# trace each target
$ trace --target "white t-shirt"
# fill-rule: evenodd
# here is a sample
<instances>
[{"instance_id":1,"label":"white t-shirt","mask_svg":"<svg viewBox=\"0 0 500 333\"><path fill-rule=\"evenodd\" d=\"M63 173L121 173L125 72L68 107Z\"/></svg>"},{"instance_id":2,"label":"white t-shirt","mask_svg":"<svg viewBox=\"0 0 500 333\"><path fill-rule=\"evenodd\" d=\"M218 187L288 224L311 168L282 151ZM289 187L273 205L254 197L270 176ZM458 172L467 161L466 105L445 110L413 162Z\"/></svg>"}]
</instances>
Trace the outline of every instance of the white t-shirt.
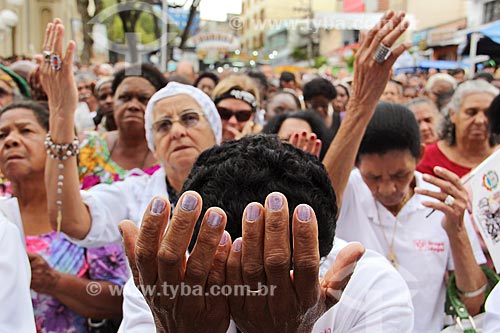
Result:
<instances>
[{"instance_id":1,"label":"white t-shirt","mask_svg":"<svg viewBox=\"0 0 500 333\"><path fill-rule=\"evenodd\" d=\"M25 248L22 244L20 233L16 226L6 219L4 215L0 213L0 316L0 332L15 332L32 333L36 332L33 311L33 306L31 301L30 290L31 273L28 259Z\"/></svg>"},{"instance_id":2,"label":"white t-shirt","mask_svg":"<svg viewBox=\"0 0 500 333\"><path fill-rule=\"evenodd\" d=\"M500 284L496 284L498 285L493 289L489 295L487 300L485 306L486 315L484 321L483 333L496 333L500 332Z\"/></svg>"},{"instance_id":3,"label":"white t-shirt","mask_svg":"<svg viewBox=\"0 0 500 333\"><path fill-rule=\"evenodd\" d=\"M438 210L426 219L430 209L423 206L421 202L435 200L428 197L416 194L409 200L396 217L381 204L375 200L361 176L359 170L354 169L351 174L344 195L336 232L337 236L348 241L359 241L367 248L387 256L389 251L389 245L392 241L395 229L393 249L399 265L398 270L406 282L412 294L415 311L415 332L423 333L434 332L439 332L443 324L446 285L444 280L446 272L454 268L448 237L441 225L441 221L444 215ZM477 262L481 264L486 261L471 223L470 218L466 212L464 220ZM420 173L415 172L416 183L417 187L433 190L438 190L434 185L424 182ZM397 221L397 229L394 228Z\"/></svg>"},{"instance_id":4,"label":"white t-shirt","mask_svg":"<svg viewBox=\"0 0 500 333\"><path fill-rule=\"evenodd\" d=\"M399 333L412 332L413 324L413 309L410 292L404 281L394 268L379 254L368 249L356 266L355 270L339 302L322 316L314 326L313 333L329 333L333 332L354 333L383 333ZM139 291L130 279L125 286L124 315L122 325L119 332L128 333L156 332L152 315L147 304ZM320 276L324 275L332 265L340 250L348 244L340 239L335 239L334 247L330 253L322 262L320 268ZM235 325L232 321L227 333L236 333Z\"/></svg>"}]
</instances>

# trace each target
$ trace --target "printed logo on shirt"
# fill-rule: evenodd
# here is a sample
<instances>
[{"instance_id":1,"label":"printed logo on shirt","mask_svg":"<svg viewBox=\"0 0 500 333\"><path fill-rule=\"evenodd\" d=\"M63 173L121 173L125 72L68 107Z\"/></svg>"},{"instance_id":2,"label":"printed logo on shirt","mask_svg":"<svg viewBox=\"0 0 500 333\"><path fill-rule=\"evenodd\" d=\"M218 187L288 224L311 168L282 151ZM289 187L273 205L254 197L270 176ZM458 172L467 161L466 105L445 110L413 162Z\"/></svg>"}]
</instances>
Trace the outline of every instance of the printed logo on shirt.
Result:
<instances>
[{"instance_id":1,"label":"printed logo on shirt","mask_svg":"<svg viewBox=\"0 0 500 333\"><path fill-rule=\"evenodd\" d=\"M445 251L445 246L444 242L435 242L428 240L414 240L413 242L415 249L419 251L420 252L431 252L440 253Z\"/></svg>"}]
</instances>

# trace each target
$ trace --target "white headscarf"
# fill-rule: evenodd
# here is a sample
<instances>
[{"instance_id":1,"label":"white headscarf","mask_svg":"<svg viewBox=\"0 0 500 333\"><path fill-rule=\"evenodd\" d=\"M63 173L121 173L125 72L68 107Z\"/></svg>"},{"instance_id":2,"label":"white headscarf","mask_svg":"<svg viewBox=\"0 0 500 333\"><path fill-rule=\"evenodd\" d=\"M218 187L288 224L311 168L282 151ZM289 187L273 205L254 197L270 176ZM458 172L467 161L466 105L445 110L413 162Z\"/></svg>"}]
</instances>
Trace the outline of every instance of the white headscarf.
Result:
<instances>
[{"instance_id":1,"label":"white headscarf","mask_svg":"<svg viewBox=\"0 0 500 333\"><path fill-rule=\"evenodd\" d=\"M152 126L153 126L153 113L152 111L155 103L164 98L181 94L185 94L190 96L195 99L204 113L207 120L214 134L217 144L220 144L222 136L222 124L221 119L215 105L207 95L196 87L175 82L169 82L166 86L155 93L150 99L147 105L145 113L145 125L146 139L150 150L154 152L155 150L154 137Z\"/></svg>"}]
</instances>

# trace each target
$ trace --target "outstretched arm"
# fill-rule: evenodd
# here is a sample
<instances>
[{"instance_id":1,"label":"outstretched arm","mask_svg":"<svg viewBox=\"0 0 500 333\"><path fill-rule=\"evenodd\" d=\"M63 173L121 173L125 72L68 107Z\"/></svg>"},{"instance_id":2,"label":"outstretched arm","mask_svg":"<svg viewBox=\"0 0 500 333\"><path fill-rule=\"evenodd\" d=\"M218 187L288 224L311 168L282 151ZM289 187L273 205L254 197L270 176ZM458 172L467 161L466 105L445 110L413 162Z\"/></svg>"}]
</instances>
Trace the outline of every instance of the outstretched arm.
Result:
<instances>
[{"instance_id":1,"label":"outstretched arm","mask_svg":"<svg viewBox=\"0 0 500 333\"><path fill-rule=\"evenodd\" d=\"M405 15L402 11L396 15L393 11L389 11L382 18L380 22L363 37L360 48L357 52L354 64L354 76L352 88L352 94L347 109L346 115L332 143L323 160L336 194L339 207L341 206L342 197L348 181L350 173L355 164L356 155L366 128L374 112L380 97L390 76L391 68L396 60L411 44L401 44L394 48L388 58L380 63L373 59L378 47L382 44L391 48L408 27L408 23L403 21Z\"/></svg>"},{"instance_id":2,"label":"outstretched arm","mask_svg":"<svg viewBox=\"0 0 500 333\"><path fill-rule=\"evenodd\" d=\"M73 142L75 136L74 125L74 113L78 103L77 91L73 73L73 57L75 49L75 43L71 40L64 55L62 45L64 34L64 28L60 19L56 19L47 25L43 46L43 50L60 57L62 62L60 69L55 69L51 61L44 60L40 67L42 85L48 97L50 115L49 122L51 141L56 144L68 144ZM86 236L90 229L91 221L89 211L81 199L76 157L68 155L66 160L59 161L48 156L46 164L45 175L49 214L52 227L55 231L58 225L57 220L65 221L61 224L61 230L71 237L82 239ZM53 153L57 153L57 149L52 149ZM59 210L63 214L58 217Z\"/></svg>"}]
</instances>

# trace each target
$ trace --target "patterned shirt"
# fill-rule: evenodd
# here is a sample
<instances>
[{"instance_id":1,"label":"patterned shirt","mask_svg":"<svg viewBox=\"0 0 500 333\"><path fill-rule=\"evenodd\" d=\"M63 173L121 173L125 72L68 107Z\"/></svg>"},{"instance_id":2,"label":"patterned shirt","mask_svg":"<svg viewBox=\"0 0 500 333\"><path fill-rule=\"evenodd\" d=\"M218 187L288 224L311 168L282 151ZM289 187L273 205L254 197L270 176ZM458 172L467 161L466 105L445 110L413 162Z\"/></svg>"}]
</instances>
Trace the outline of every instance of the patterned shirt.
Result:
<instances>
[{"instance_id":1,"label":"patterned shirt","mask_svg":"<svg viewBox=\"0 0 500 333\"><path fill-rule=\"evenodd\" d=\"M109 132L101 134L95 131L85 132L86 137L82 142L80 148L78 171L79 169L81 189L87 189L97 184L102 183L110 184L116 181L122 180L129 176L134 176L146 174L150 175L160 168L159 164L153 166L142 170L138 168L130 170L124 169L111 159L111 152L107 145L106 138L109 134Z\"/></svg>"},{"instance_id":2,"label":"patterned shirt","mask_svg":"<svg viewBox=\"0 0 500 333\"><path fill-rule=\"evenodd\" d=\"M36 236L26 236L27 252L40 254L51 267L59 272L93 280L110 282L122 287L128 279L128 272L126 258L121 244L111 244L103 247L86 249L70 242L62 232L58 240L56 231ZM72 310L50 295L38 293L32 290L32 296L36 325L40 333L88 333L87 319Z\"/></svg>"}]
</instances>

